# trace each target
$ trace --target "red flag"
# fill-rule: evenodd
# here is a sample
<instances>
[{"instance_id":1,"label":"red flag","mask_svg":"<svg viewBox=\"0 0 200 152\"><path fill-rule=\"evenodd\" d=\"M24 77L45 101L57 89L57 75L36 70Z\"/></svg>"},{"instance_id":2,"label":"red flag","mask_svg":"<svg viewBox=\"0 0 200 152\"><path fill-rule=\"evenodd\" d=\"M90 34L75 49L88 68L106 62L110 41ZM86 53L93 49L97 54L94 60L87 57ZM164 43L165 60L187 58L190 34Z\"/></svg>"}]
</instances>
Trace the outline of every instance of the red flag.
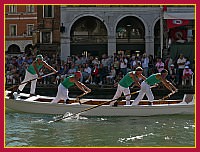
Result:
<instances>
[{"instance_id":1,"label":"red flag","mask_svg":"<svg viewBox=\"0 0 200 152\"><path fill-rule=\"evenodd\" d=\"M168 29L171 28L182 26L187 25L189 24L189 20L179 19L168 19L167 21L167 25Z\"/></svg>"}]
</instances>

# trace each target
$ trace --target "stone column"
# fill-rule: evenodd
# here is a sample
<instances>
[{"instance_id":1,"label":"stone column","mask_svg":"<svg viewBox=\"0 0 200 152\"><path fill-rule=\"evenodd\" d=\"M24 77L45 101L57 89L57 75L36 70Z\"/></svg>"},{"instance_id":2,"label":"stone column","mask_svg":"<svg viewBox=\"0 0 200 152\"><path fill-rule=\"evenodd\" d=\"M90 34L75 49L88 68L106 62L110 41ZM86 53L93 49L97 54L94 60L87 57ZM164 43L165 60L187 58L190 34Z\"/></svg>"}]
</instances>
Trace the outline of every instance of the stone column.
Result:
<instances>
[{"instance_id":1,"label":"stone column","mask_svg":"<svg viewBox=\"0 0 200 152\"><path fill-rule=\"evenodd\" d=\"M145 50L147 55L151 55L150 54L154 56L154 37L152 35L148 35L146 36L145 37Z\"/></svg>"},{"instance_id":2,"label":"stone column","mask_svg":"<svg viewBox=\"0 0 200 152\"><path fill-rule=\"evenodd\" d=\"M61 58L60 56L61 60L65 60L64 61L66 60L69 55L70 57L70 38L68 37L61 37Z\"/></svg>"},{"instance_id":3,"label":"stone column","mask_svg":"<svg viewBox=\"0 0 200 152\"><path fill-rule=\"evenodd\" d=\"M114 55L115 52L116 54L116 39L113 35L112 37L108 37L108 56L113 55Z\"/></svg>"},{"instance_id":4,"label":"stone column","mask_svg":"<svg viewBox=\"0 0 200 152\"><path fill-rule=\"evenodd\" d=\"M115 52L116 54L116 40L114 27L113 22L109 22L109 26L108 39L108 56L114 55Z\"/></svg>"}]
</instances>

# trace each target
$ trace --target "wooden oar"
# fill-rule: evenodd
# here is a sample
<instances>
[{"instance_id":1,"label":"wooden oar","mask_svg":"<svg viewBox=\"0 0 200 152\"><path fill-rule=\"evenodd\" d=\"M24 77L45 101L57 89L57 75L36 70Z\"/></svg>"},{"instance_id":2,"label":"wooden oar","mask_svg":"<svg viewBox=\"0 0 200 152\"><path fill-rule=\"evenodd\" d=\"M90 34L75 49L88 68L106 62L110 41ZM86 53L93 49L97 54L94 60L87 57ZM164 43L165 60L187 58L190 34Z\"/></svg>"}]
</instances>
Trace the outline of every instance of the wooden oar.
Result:
<instances>
[{"instance_id":1,"label":"wooden oar","mask_svg":"<svg viewBox=\"0 0 200 152\"><path fill-rule=\"evenodd\" d=\"M110 102L120 100L125 97L131 95L135 94L140 92L140 90L133 92L129 94L122 96L116 99L113 99L109 101L106 101L102 103L92 107L85 109L81 111L68 116L65 116L65 114L60 118L57 119L53 121L49 121L49 123L56 122L63 120L63 119L71 117L79 114L90 110L94 109L103 105Z\"/></svg>"},{"instance_id":2,"label":"wooden oar","mask_svg":"<svg viewBox=\"0 0 200 152\"><path fill-rule=\"evenodd\" d=\"M11 90L12 88L12 92L9 94L12 95L15 90L16 92L16 88L21 85L24 84L28 83L37 79L41 79L39 77L37 78L35 78L22 83L9 88L6 90ZM42 78L49 76L56 73L53 72L42 76Z\"/></svg>"},{"instance_id":3,"label":"wooden oar","mask_svg":"<svg viewBox=\"0 0 200 152\"><path fill-rule=\"evenodd\" d=\"M176 91L174 91L172 92L160 99L158 100L166 100L167 98L171 98L169 97L176 93Z\"/></svg>"}]
</instances>

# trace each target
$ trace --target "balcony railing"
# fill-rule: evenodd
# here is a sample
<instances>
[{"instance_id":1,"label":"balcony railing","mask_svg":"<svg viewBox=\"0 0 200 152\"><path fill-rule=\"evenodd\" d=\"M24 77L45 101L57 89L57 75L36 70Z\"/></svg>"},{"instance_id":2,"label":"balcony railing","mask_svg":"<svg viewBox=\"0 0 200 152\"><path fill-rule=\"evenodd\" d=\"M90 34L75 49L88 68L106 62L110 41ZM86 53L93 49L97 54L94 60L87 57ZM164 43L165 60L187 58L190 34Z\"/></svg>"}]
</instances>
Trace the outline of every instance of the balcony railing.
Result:
<instances>
[{"instance_id":1,"label":"balcony railing","mask_svg":"<svg viewBox=\"0 0 200 152\"><path fill-rule=\"evenodd\" d=\"M126 38L117 38L116 41L118 44L123 43L127 43L136 44L140 44L145 42L145 40L144 39L140 39Z\"/></svg>"},{"instance_id":2,"label":"balcony railing","mask_svg":"<svg viewBox=\"0 0 200 152\"><path fill-rule=\"evenodd\" d=\"M97 35L99 36L94 35L96 36L90 35L85 36L81 35L82 36L79 35L77 36L72 36L71 39L71 43L77 43L75 44L80 43L99 43L97 44L101 43L104 44L108 42L108 41L107 38L108 40L107 36L101 36Z\"/></svg>"},{"instance_id":3,"label":"balcony railing","mask_svg":"<svg viewBox=\"0 0 200 152\"><path fill-rule=\"evenodd\" d=\"M108 36L101 36L97 35L99 36L95 35L96 36L90 35L85 36L81 35L76 35L78 36L73 36L72 35L71 40L72 45L73 43L75 44L88 43L86 44L93 43L99 43L97 44L101 43L103 44L108 43ZM125 38L116 38L116 42L119 43L131 43L135 44L133 43L138 44L146 42L143 40L145 39L137 39L129 38L131 39Z\"/></svg>"}]
</instances>

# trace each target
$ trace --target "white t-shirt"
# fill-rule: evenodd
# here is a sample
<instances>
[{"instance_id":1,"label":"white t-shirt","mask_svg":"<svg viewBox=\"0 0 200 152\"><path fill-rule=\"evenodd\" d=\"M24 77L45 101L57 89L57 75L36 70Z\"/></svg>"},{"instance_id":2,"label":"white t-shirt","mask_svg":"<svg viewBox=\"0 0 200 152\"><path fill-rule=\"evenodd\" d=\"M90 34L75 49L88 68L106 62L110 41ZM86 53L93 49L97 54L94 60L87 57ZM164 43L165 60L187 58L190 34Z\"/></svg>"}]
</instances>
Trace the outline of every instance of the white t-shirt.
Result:
<instances>
[{"instance_id":1,"label":"white t-shirt","mask_svg":"<svg viewBox=\"0 0 200 152\"><path fill-rule=\"evenodd\" d=\"M178 65L179 70L180 69L184 69L186 60L185 58L180 59L180 57L177 61L177 64L181 63L185 63L182 65Z\"/></svg>"},{"instance_id":2,"label":"white t-shirt","mask_svg":"<svg viewBox=\"0 0 200 152\"><path fill-rule=\"evenodd\" d=\"M142 68L148 68L149 60L147 57L143 59L142 60Z\"/></svg>"},{"instance_id":3,"label":"white t-shirt","mask_svg":"<svg viewBox=\"0 0 200 152\"><path fill-rule=\"evenodd\" d=\"M120 62L120 68L127 68L127 63L128 63L127 59L123 59L123 62Z\"/></svg>"}]
</instances>

